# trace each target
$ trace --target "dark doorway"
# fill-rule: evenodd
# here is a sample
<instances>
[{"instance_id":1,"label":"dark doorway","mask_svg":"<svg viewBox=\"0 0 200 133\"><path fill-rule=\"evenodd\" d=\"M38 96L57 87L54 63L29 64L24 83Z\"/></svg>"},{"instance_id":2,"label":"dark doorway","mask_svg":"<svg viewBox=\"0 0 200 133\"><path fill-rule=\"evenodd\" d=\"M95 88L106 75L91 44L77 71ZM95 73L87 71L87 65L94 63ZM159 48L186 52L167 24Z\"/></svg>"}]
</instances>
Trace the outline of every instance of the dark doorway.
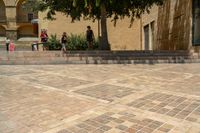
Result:
<instances>
[{"instance_id":1,"label":"dark doorway","mask_svg":"<svg viewBox=\"0 0 200 133\"><path fill-rule=\"evenodd\" d=\"M145 50L149 50L149 25L145 25L147 26L144 26L144 48Z\"/></svg>"},{"instance_id":2,"label":"dark doorway","mask_svg":"<svg viewBox=\"0 0 200 133\"><path fill-rule=\"evenodd\" d=\"M200 46L200 1L198 0L193 0L193 45L196 46Z\"/></svg>"}]
</instances>

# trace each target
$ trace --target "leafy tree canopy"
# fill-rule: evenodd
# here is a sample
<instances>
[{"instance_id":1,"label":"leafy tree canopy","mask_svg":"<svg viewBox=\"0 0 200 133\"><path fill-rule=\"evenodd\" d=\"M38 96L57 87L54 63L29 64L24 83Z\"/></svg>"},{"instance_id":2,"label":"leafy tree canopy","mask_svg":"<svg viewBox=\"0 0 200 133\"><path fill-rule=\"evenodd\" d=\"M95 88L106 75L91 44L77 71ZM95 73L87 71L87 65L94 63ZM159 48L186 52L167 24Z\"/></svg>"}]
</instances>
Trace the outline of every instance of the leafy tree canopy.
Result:
<instances>
[{"instance_id":1,"label":"leafy tree canopy","mask_svg":"<svg viewBox=\"0 0 200 133\"><path fill-rule=\"evenodd\" d=\"M36 5L38 6L34 6L34 9L42 11L44 11L48 8L47 18L51 20L56 13L54 12L58 11L64 13L72 18L72 21L76 20L80 20L81 16L82 17L86 19L93 19L93 20L102 18L101 17L101 5L104 4L106 9L106 17L109 18L113 18L113 20L122 19L126 16L131 18L131 22L133 21L135 17L140 17L140 15L146 12L149 12L149 9L155 4L162 4L163 0L41 0L36 2L35 0L27 0L27 2L32 3L30 2L35 3L31 5Z\"/></svg>"}]
</instances>

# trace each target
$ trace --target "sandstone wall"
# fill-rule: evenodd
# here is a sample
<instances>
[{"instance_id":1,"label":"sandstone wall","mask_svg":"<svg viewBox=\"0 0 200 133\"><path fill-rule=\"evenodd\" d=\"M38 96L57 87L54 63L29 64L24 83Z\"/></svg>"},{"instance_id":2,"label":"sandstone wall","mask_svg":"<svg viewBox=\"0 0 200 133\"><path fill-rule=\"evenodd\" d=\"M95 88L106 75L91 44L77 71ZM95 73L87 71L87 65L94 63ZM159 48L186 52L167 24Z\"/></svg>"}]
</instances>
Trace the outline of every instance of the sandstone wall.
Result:
<instances>
[{"instance_id":1,"label":"sandstone wall","mask_svg":"<svg viewBox=\"0 0 200 133\"><path fill-rule=\"evenodd\" d=\"M177 50L186 50L191 46L192 40L191 36L192 34L192 1L190 0L168 0L168 1L164 6L159 8L158 21L159 22L158 27L158 48L160 49ZM170 13L169 11L170 9Z\"/></svg>"},{"instance_id":2,"label":"sandstone wall","mask_svg":"<svg viewBox=\"0 0 200 133\"><path fill-rule=\"evenodd\" d=\"M112 50L139 50L141 49L140 28L140 21L138 20L136 20L131 28L129 28L130 22L129 18L121 21L121 20L118 21L116 27L114 27L114 26L110 19L109 18L107 23L108 25L108 31L109 41L111 45ZM89 25L91 26L93 30L96 37L98 36L98 25L97 21L93 22L91 21L93 20L85 20L77 21L74 23L71 22L71 18L68 18L60 13L57 13L55 22L53 21L41 20L44 18L45 14L46 13L42 13L39 15L40 21L41 21L39 26L41 30L42 29L48 29L48 34L57 34L59 39L64 31L68 33L69 34L73 33L74 34L85 34L87 28L85 28Z\"/></svg>"}]
</instances>

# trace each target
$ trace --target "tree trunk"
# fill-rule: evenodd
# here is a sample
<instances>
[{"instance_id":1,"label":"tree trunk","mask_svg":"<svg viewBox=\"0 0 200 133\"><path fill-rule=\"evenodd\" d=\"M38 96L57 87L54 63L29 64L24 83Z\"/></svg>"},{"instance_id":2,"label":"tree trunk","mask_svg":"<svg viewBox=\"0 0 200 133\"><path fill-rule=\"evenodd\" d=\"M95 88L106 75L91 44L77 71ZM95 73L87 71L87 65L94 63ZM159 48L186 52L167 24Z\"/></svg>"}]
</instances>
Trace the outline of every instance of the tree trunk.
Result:
<instances>
[{"instance_id":1,"label":"tree trunk","mask_svg":"<svg viewBox=\"0 0 200 133\"><path fill-rule=\"evenodd\" d=\"M107 21L106 12L106 8L104 4L102 2L101 7L101 35L100 46L100 50L110 50L110 47L108 41L107 26Z\"/></svg>"}]
</instances>

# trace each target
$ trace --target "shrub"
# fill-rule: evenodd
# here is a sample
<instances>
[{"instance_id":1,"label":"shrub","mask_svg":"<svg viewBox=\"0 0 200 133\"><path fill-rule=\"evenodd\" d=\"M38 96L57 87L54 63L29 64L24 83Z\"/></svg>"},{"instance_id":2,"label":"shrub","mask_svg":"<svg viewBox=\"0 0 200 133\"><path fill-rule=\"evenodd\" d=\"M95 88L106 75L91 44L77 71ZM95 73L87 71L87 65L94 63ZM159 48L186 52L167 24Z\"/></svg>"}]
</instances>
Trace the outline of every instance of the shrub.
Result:
<instances>
[{"instance_id":1,"label":"shrub","mask_svg":"<svg viewBox=\"0 0 200 133\"><path fill-rule=\"evenodd\" d=\"M60 50L61 49L61 45L59 39L57 39L57 35L55 33L54 35L50 35L50 38L48 40L48 44L49 50Z\"/></svg>"},{"instance_id":2,"label":"shrub","mask_svg":"<svg viewBox=\"0 0 200 133\"><path fill-rule=\"evenodd\" d=\"M68 37L68 39L67 46L66 46L68 50L87 50L88 46L87 48L87 43L86 38L84 34L70 34ZM49 50L59 50L61 49L61 45L59 39L57 39L57 35L55 34L56 35L51 35L48 41ZM99 46L99 42L98 39L95 39L93 46L94 51L96 48L97 50Z\"/></svg>"},{"instance_id":3,"label":"shrub","mask_svg":"<svg viewBox=\"0 0 200 133\"><path fill-rule=\"evenodd\" d=\"M68 36L68 40L67 47L68 50L86 50L87 48L87 42L85 36L82 34L76 35L78 34L70 34L70 36Z\"/></svg>"}]
</instances>

